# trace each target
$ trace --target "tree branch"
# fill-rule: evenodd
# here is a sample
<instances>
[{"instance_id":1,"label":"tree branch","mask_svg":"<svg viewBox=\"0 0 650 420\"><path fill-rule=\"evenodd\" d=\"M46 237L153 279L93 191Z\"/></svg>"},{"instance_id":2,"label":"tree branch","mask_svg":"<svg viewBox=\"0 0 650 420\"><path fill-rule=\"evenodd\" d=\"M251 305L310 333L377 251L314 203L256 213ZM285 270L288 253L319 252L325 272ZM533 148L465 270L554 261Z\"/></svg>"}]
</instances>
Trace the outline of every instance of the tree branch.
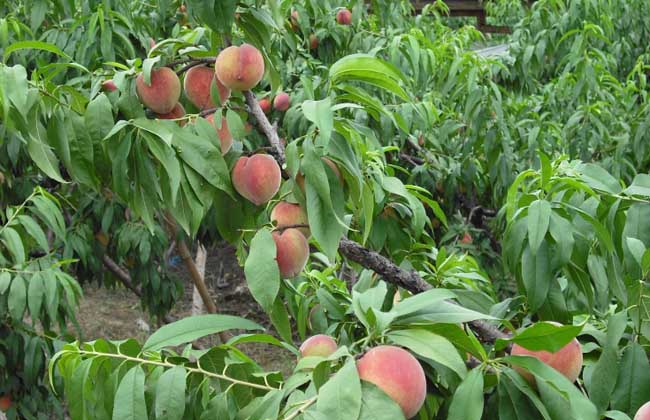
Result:
<instances>
[{"instance_id":1,"label":"tree branch","mask_svg":"<svg viewBox=\"0 0 650 420\"><path fill-rule=\"evenodd\" d=\"M286 161L284 149L281 143L276 129L271 124L259 105L254 93L250 91L243 91L249 109L252 115L255 117L260 128L276 151L276 159L281 167Z\"/></svg>"}]
</instances>

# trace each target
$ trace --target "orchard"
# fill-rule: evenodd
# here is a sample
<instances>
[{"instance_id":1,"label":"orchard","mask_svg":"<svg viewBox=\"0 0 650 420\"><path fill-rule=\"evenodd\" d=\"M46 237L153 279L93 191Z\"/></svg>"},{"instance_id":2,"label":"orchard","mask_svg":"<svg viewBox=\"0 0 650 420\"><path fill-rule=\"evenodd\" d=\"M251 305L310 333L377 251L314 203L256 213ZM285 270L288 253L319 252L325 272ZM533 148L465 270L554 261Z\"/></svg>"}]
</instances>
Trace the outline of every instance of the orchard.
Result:
<instances>
[{"instance_id":1,"label":"orchard","mask_svg":"<svg viewBox=\"0 0 650 420\"><path fill-rule=\"evenodd\" d=\"M650 420L650 14L648 0L492 0L478 1L338 0L164 0L149 2L118 0L2 0L0 8L0 419L449 420L511 419ZM143 314L146 334L116 336L87 328L90 320L105 327L119 319L122 309ZM231 250L234 268L219 253L217 270L205 260L216 249ZM250 301L235 310L225 304L238 293ZM88 303L97 289L106 298ZM191 300L191 314L178 309ZM227 283L239 273L243 284Z\"/></svg>"}]
</instances>

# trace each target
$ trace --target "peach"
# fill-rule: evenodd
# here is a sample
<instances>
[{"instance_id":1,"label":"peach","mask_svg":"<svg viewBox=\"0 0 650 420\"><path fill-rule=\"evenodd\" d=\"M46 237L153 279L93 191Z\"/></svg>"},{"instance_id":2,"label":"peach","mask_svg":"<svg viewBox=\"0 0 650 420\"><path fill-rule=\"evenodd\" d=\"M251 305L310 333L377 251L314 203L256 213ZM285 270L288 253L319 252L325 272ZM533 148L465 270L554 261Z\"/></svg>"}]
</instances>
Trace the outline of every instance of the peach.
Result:
<instances>
[{"instance_id":1,"label":"peach","mask_svg":"<svg viewBox=\"0 0 650 420\"><path fill-rule=\"evenodd\" d=\"M287 110L289 108L290 104L290 98L288 94L283 92L281 92L274 98L273 107L275 109L278 111L283 112Z\"/></svg>"},{"instance_id":2,"label":"peach","mask_svg":"<svg viewBox=\"0 0 650 420\"><path fill-rule=\"evenodd\" d=\"M313 356L328 357L336 351L338 347L335 340L330 336L322 334L318 334L311 337L304 341L300 348L300 352L303 357Z\"/></svg>"},{"instance_id":3,"label":"peach","mask_svg":"<svg viewBox=\"0 0 650 420\"><path fill-rule=\"evenodd\" d=\"M215 80L219 95L221 105L230 97L231 91L222 84L216 77L213 69L206 66L197 66L192 68L185 74L184 85L184 90L187 97L191 103L201 110L217 107L211 97L211 89L212 81Z\"/></svg>"},{"instance_id":4,"label":"peach","mask_svg":"<svg viewBox=\"0 0 650 420\"><path fill-rule=\"evenodd\" d=\"M352 21L352 15L349 9L342 9L337 12L336 17L337 23L343 25L350 25Z\"/></svg>"},{"instance_id":5,"label":"peach","mask_svg":"<svg viewBox=\"0 0 650 420\"><path fill-rule=\"evenodd\" d=\"M140 101L154 112L158 114L165 114L171 112L178 102L180 97L181 89L180 81L177 75L172 69L165 67L151 70L151 85L146 85L143 73L139 73L136 79L136 90Z\"/></svg>"},{"instance_id":6,"label":"peach","mask_svg":"<svg viewBox=\"0 0 650 420\"><path fill-rule=\"evenodd\" d=\"M233 138L230 132L228 127L226 118L222 116L221 119L221 128L217 128L214 119L214 114L211 114L206 117L207 121L215 127L221 144L221 149L222 155L225 155L230 149L233 143Z\"/></svg>"},{"instance_id":7,"label":"peach","mask_svg":"<svg viewBox=\"0 0 650 420\"><path fill-rule=\"evenodd\" d=\"M554 353L546 351L534 351L526 349L516 344L513 345L511 355L531 356L536 358L553 368L563 375L571 382L575 382L579 375L582 367L583 357L580 343L575 338L561 349ZM534 384L535 380L532 374L519 367L515 366L515 368L529 383ZM554 325L561 326L561 324L554 322L548 322Z\"/></svg>"},{"instance_id":8,"label":"peach","mask_svg":"<svg viewBox=\"0 0 650 420\"><path fill-rule=\"evenodd\" d=\"M156 114L157 118L162 119L176 119L184 117L186 115L184 107L178 102L174 107L169 113L161 114ZM177 120L178 124L182 126L186 124L187 120Z\"/></svg>"},{"instance_id":9,"label":"peach","mask_svg":"<svg viewBox=\"0 0 650 420\"><path fill-rule=\"evenodd\" d=\"M103 81L102 84L102 90L103 90L107 92L112 92L117 90L118 89L116 85L112 79L111 79Z\"/></svg>"},{"instance_id":10,"label":"peach","mask_svg":"<svg viewBox=\"0 0 650 420\"><path fill-rule=\"evenodd\" d=\"M260 51L252 45L246 44L239 46L232 46L225 49L218 55L215 64L215 70L217 78L222 82L224 86L230 89L238 91L250 90L260 82L264 74L265 66L263 57Z\"/></svg>"},{"instance_id":11,"label":"peach","mask_svg":"<svg viewBox=\"0 0 650 420\"><path fill-rule=\"evenodd\" d=\"M258 101L260 107L265 114L269 114L271 111L271 103L269 99L265 98L264 98Z\"/></svg>"},{"instance_id":12,"label":"peach","mask_svg":"<svg viewBox=\"0 0 650 420\"><path fill-rule=\"evenodd\" d=\"M306 214L300 205L291 203L285 201L281 201L273 209L270 216L271 221L275 221L278 229L282 229L292 225L304 224L308 225L308 219ZM298 228L298 230L308 239L310 235L310 230L308 227Z\"/></svg>"},{"instance_id":13,"label":"peach","mask_svg":"<svg viewBox=\"0 0 650 420\"><path fill-rule=\"evenodd\" d=\"M303 234L297 229L293 228L286 229L281 233L277 231L273 232L272 236L276 244L276 259L280 272L281 277L285 279L296 277L304 268L309 257L309 245L307 240Z\"/></svg>"},{"instance_id":14,"label":"peach","mask_svg":"<svg viewBox=\"0 0 650 420\"><path fill-rule=\"evenodd\" d=\"M315 34L311 34L309 38L309 41L310 49L313 50L317 49L319 44L319 40L317 36Z\"/></svg>"},{"instance_id":15,"label":"peach","mask_svg":"<svg viewBox=\"0 0 650 420\"><path fill-rule=\"evenodd\" d=\"M261 154L256 154L250 157L241 157L236 163L232 172L232 182L234 187L240 195L257 205L267 203L279 190L281 182L281 171L279 166L275 159L269 155Z\"/></svg>"},{"instance_id":16,"label":"peach","mask_svg":"<svg viewBox=\"0 0 650 420\"><path fill-rule=\"evenodd\" d=\"M334 162L330 159L326 157L322 157L323 162L332 170L339 180L342 186L344 181L340 171ZM302 191L305 192L305 178L302 173L298 173L295 179L296 182Z\"/></svg>"},{"instance_id":17,"label":"peach","mask_svg":"<svg viewBox=\"0 0 650 420\"><path fill-rule=\"evenodd\" d=\"M468 232L465 232L462 239L460 241L461 244L469 245L473 243L473 240L471 236Z\"/></svg>"},{"instance_id":18,"label":"peach","mask_svg":"<svg viewBox=\"0 0 650 420\"><path fill-rule=\"evenodd\" d=\"M0 397L0 412L5 412L9 410L11 408L12 404L12 400L10 394L6 394Z\"/></svg>"},{"instance_id":19,"label":"peach","mask_svg":"<svg viewBox=\"0 0 650 420\"><path fill-rule=\"evenodd\" d=\"M404 349L394 346L383 345L370 349L357 363L358 374L361 379L372 383L381 389L400 406L404 414L405 418L409 419L415 416L423 405L426 395L426 381L424 371L417 359Z\"/></svg>"},{"instance_id":20,"label":"peach","mask_svg":"<svg viewBox=\"0 0 650 420\"><path fill-rule=\"evenodd\" d=\"M638 409L633 420L650 420L650 401L648 402L647 402Z\"/></svg>"}]
</instances>

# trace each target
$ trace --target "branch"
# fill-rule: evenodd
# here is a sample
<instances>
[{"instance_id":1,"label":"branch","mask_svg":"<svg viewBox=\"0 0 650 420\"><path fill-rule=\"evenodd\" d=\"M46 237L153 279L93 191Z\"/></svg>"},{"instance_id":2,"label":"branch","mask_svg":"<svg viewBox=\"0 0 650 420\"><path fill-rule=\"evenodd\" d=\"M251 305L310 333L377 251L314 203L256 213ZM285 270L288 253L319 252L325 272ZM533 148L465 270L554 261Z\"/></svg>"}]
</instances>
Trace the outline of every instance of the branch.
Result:
<instances>
[{"instance_id":1,"label":"branch","mask_svg":"<svg viewBox=\"0 0 650 420\"><path fill-rule=\"evenodd\" d=\"M276 159L282 167L286 160L285 155L284 148L281 143L276 129L271 124L261 109L255 96L251 91L243 91L246 101L246 102L251 113L256 119L260 128L276 151Z\"/></svg>"}]
</instances>

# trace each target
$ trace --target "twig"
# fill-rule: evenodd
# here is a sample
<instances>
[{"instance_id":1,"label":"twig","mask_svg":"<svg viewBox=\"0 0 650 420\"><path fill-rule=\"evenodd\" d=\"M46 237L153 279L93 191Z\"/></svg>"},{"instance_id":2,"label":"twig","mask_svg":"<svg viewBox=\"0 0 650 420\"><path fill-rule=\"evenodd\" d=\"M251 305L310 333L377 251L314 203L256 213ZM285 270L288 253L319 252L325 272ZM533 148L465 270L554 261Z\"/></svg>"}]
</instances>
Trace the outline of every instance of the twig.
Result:
<instances>
[{"instance_id":1,"label":"twig","mask_svg":"<svg viewBox=\"0 0 650 420\"><path fill-rule=\"evenodd\" d=\"M284 148L281 143L277 131L273 127L261 109L255 96L251 91L244 91L244 95L247 104L250 111L256 119L259 126L271 144L276 150L276 159L281 166L283 166L286 160L285 155Z\"/></svg>"},{"instance_id":2,"label":"twig","mask_svg":"<svg viewBox=\"0 0 650 420\"><path fill-rule=\"evenodd\" d=\"M165 66L172 68L177 66L177 65L189 63L196 63L193 65L206 64L211 64L215 62L217 58L213 57L199 58L186 57L186 58L181 59L170 62Z\"/></svg>"}]
</instances>

